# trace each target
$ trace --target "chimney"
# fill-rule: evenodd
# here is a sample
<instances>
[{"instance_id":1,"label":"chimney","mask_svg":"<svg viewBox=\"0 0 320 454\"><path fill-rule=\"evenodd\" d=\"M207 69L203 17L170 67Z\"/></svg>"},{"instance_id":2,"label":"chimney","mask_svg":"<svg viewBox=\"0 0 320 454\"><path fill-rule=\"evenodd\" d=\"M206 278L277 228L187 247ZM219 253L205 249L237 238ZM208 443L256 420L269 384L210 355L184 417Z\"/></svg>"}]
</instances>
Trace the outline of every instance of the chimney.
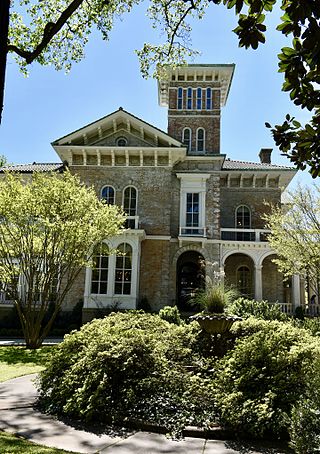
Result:
<instances>
[{"instance_id":1,"label":"chimney","mask_svg":"<svg viewBox=\"0 0 320 454\"><path fill-rule=\"evenodd\" d=\"M260 162L263 164L271 164L271 158L272 148L262 148L259 154Z\"/></svg>"}]
</instances>

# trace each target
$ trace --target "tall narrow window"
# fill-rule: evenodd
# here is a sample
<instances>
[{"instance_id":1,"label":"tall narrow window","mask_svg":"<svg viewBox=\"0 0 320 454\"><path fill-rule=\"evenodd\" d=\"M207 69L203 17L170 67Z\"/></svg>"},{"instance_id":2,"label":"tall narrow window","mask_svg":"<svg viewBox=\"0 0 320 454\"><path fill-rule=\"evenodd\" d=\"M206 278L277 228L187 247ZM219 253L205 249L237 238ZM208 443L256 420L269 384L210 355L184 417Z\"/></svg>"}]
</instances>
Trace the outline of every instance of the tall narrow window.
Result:
<instances>
[{"instance_id":1,"label":"tall narrow window","mask_svg":"<svg viewBox=\"0 0 320 454\"><path fill-rule=\"evenodd\" d=\"M190 110L192 109L193 99L193 92L192 88L189 87L187 90L187 109Z\"/></svg>"},{"instance_id":2,"label":"tall narrow window","mask_svg":"<svg viewBox=\"0 0 320 454\"><path fill-rule=\"evenodd\" d=\"M187 193L186 196L186 227L187 227L190 234L196 234L198 233L199 221L199 193Z\"/></svg>"},{"instance_id":3,"label":"tall narrow window","mask_svg":"<svg viewBox=\"0 0 320 454\"><path fill-rule=\"evenodd\" d=\"M252 283L251 274L249 268L246 266L242 266L238 268L236 277L237 281L237 289L239 290L240 294L246 296L250 296L252 292Z\"/></svg>"},{"instance_id":4,"label":"tall narrow window","mask_svg":"<svg viewBox=\"0 0 320 454\"><path fill-rule=\"evenodd\" d=\"M202 108L202 90L201 88L197 88L197 110L201 110Z\"/></svg>"},{"instance_id":5,"label":"tall narrow window","mask_svg":"<svg viewBox=\"0 0 320 454\"><path fill-rule=\"evenodd\" d=\"M201 152L205 150L205 132L203 128L199 128L197 131L197 151Z\"/></svg>"},{"instance_id":6,"label":"tall narrow window","mask_svg":"<svg viewBox=\"0 0 320 454\"><path fill-rule=\"evenodd\" d=\"M206 93L206 108L207 110L211 110L212 108L212 92L211 88L207 88Z\"/></svg>"},{"instance_id":7,"label":"tall narrow window","mask_svg":"<svg viewBox=\"0 0 320 454\"><path fill-rule=\"evenodd\" d=\"M186 147L188 152L191 151L191 142L192 136L191 129L189 128L184 128L183 130L182 141L183 143Z\"/></svg>"},{"instance_id":8,"label":"tall narrow window","mask_svg":"<svg viewBox=\"0 0 320 454\"><path fill-rule=\"evenodd\" d=\"M127 243L121 243L116 249L120 252L116 257L115 278L115 282L114 293L118 295L131 295L132 267L132 247Z\"/></svg>"},{"instance_id":9,"label":"tall narrow window","mask_svg":"<svg viewBox=\"0 0 320 454\"><path fill-rule=\"evenodd\" d=\"M124 189L123 206L124 210L127 215L126 226L126 228L133 228L131 229L137 228L136 224L137 208L137 191L133 186L129 186Z\"/></svg>"},{"instance_id":10,"label":"tall narrow window","mask_svg":"<svg viewBox=\"0 0 320 454\"><path fill-rule=\"evenodd\" d=\"M101 199L106 201L107 204L114 205L115 201L115 191L113 187L111 186L104 186L101 191Z\"/></svg>"},{"instance_id":11,"label":"tall narrow window","mask_svg":"<svg viewBox=\"0 0 320 454\"><path fill-rule=\"evenodd\" d=\"M250 229L251 227L251 216L250 211L248 207L244 205L242 205L236 208L236 228L245 229Z\"/></svg>"},{"instance_id":12,"label":"tall narrow window","mask_svg":"<svg viewBox=\"0 0 320 454\"><path fill-rule=\"evenodd\" d=\"M181 110L183 107L183 90L180 86L178 89L177 96L177 109Z\"/></svg>"},{"instance_id":13,"label":"tall narrow window","mask_svg":"<svg viewBox=\"0 0 320 454\"><path fill-rule=\"evenodd\" d=\"M106 244L102 243L97 249L96 253L93 258L94 266L92 270L91 287L91 294L107 294L108 282L108 263L109 259L108 254L108 249Z\"/></svg>"}]
</instances>

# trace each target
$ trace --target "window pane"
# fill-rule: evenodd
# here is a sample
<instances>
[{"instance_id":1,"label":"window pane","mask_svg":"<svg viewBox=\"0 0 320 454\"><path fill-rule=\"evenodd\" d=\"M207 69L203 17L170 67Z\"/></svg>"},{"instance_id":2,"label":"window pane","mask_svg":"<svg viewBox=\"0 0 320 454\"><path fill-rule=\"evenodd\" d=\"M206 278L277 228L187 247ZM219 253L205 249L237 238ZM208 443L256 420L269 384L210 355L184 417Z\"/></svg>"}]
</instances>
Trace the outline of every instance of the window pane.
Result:
<instances>
[{"instance_id":1,"label":"window pane","mask_svg":"<svg viewBox=\"0 0 320 454\"><path fill-rule=\"evenodd\" d=\"M136 216L137 202L137 192L135 188L131 186L130 186L125 189L124 194L124 209L128 216Z\"/></svg>"},{"instance_id":2,"label":"window pane","mask_svg":"<svg viewBox=\"0 0 320 454\"><path fill-rule=\"evenodd\" d=\"M97 248L97 252L93 260L94 266L91 273L91 293L96 294L107 294L108 270L108 256L106 255L107 251L106 245L102 244Z\"/></svg>"},{"instance_id":3,"label":"window pane","mask_svg":"<svg viewBox=\"0 0 320 454\"><path fill-rule=\"evenodd\" d=\"M115 282L115 294L130 294L131 292L132 265L132 250L131 246L127 243L122 243L116 248L126 254L123 256L116 256Z\"/></svg>"},{"instance_id":4,"label":"window pane","mask_svg":"<svg viewBox=\"0 0 320 454\"><path fill-rule=\"evenodd\" d=\"M102 190L101 194L102 200L104 200L107 202L105 203L112 204L112 206L115 202L115 196L114 189L110 186L105 186Z\"/></svg>"}]
</instances>

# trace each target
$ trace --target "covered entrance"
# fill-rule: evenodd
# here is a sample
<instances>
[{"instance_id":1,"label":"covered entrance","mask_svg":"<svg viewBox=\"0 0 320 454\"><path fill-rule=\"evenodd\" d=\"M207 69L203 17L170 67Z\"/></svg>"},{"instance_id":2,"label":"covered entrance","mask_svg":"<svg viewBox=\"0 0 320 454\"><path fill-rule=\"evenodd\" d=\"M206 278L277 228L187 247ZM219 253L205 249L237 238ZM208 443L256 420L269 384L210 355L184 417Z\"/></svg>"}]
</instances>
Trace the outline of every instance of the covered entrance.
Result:
<instances>
[{"instance_id":1,"label":"covered entrance","mask_svg":"<svg viewBox=\"0 0 320 454\"><path fill-rule=\"evenodd\" d=\"M205 286L205 261L203 256L198 251L187 251L180 256L177 262L177 305L180 310L189 312L193 310L193 309L189 302L195 295L197 291Z\"/></svg>"}]
</instances>

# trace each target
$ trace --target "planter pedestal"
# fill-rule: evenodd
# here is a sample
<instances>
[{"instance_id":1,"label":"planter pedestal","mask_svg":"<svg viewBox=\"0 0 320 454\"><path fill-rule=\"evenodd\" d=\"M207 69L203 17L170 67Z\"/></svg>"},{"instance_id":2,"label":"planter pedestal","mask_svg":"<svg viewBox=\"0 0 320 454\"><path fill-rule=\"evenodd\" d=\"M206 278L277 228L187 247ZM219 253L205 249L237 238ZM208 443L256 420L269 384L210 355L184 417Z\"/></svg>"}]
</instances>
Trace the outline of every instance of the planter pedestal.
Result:
<instances>
[{"instance_id":1,"label":"planter pedestal","mask_svg":"<svg viewBox=\"0 0 320 454\"><path fill-rule=\"evenodd\" d=\"M190 317L190 319L197 321L203 330L210 334L220 334L230 330L231 327L234 322L242 320L240 317L234 315L216 314L197 314Z\"/></svg>"}]
</instances>

